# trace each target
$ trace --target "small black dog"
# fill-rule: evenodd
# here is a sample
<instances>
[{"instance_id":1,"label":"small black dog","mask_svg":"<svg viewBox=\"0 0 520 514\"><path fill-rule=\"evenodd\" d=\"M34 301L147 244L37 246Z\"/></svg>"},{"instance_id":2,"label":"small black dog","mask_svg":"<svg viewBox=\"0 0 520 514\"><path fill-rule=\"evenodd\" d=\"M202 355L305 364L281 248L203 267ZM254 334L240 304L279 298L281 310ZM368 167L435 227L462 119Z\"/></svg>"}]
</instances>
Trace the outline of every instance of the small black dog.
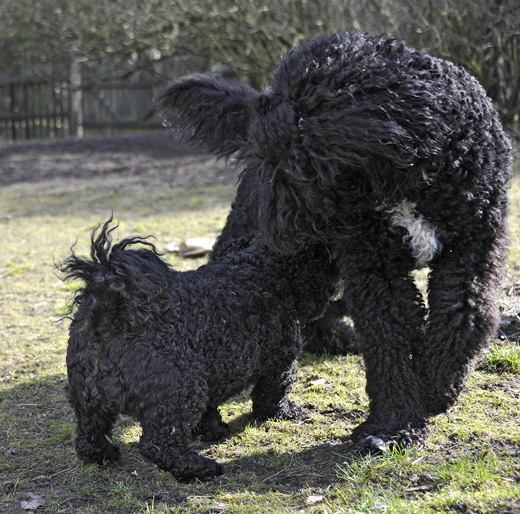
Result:
<instances>
[{"instance_id":1,"label":"small black dog","mask_svg":"<svg viewBox=\"0 0 520 514\"><path fill-rule=\"evenodd\" d=\"M77 308L71 326L67 356L68 394L77 418L76 451L85 462L101 463L119 459L119 449L107 440L119 412L133 416L141 423L143 433L140 442L140 450L143 456L181 480L210 478L223 473L221 465L188 449L193 430L205 440L216 440L229 433L217 409L221 403L251 385L254 417L262 419L271 418L290 419L300 415L300 408L287 398L296 376L296 359L301 349L299 321L306 322L320 316L340 285L327 254L318 246L289 257L269 250L257 233L224 244L211 262L195 271L176 272L160 259L152 244L139 237L128 238L112 246L110 220L92 234L91 259L80 258L73 253L59 268L70 279L82 279L86 285L76 292L74 303ZM137 243L148 248L128 249Z\"/></svg>"}]
</instances>

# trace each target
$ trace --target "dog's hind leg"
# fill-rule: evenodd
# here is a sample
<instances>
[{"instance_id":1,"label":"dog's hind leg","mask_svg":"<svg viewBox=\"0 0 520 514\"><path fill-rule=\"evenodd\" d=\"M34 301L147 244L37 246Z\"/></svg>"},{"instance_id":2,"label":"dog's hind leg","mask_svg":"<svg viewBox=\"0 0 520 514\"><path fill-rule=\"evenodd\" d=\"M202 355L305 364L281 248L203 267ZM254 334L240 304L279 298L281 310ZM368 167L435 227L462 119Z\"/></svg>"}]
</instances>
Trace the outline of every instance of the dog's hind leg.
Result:
<instances>
[{"instance_id":1,"label":"dog's hind leg","mask_svg":"<svg viewBox=\"0 0 520 514\"><path fill-rule=\"evenodd\" d=\"M119 406L108 400L100 387L100 383L103 377L93 373L93 364L88 358L88 352L78 350L76 343L83 341L73 333L70 340L67 358L68 377L69 383L67 392L69 400L75 412L77 425L75 445L78 456L85 462L104 465L110 461L118 460L120 456L118 447L109 441L113 425L119 413ZM78 355L84 356L79 360Z\"/></svg>"},{"instance_id":2,"label":"dog's hind leg","mask_svg":"<svg viewBox=\"0 0 520 514\"><path fill-rule=\"evenodd\" d=\"M77 426L75 446L77 454L83 462L105 465L109 462L118 460L120 456L119 448L108 441L114 423L117 417L118 412L114 410L110 410L105 407L98 406L94 408L87 407L83 404L74 403L71 399L76 413Z\"/></svg>"},{"instance_id":3,"label":"dog's hind leg","mask_svg":"<svg viewBox=\"0 0 520 514\"><path fill-rule=\"evenodd\" d=\"M173 428L168 424L154 422L152 417L141 422L143 433L140 440L139 448L142 455L161 469L170 472L178 481L188 482L194 479L210 479L223 474L223 467L214 460L204 457L189 449L192 429L190 424L177 422Z\"/></svg>"},{"instance_id":4,"label":"dog's hind leg","mask_svg":"<svg viewBox=\"0 0 520 514\"><path fill-rule=\"evenodd\" d=\"M272 364L272 368L269 372L262 375L255 385L251 393L253 405L253 414L255 418L262 420L270 418L285 419L293 419L299 417L302 412L301 408L294 402L286 397L290 392L297 375L297 363L296 359L292 359L289 364L284 366L283 362L277 363L268 363L267 368ZM284 345L283 340L278 344Z\"/></svg>"},{"instance_id":5,"label":"dog's hind leg","mask_svg":"<svg viewBox=\"0 0 520 514\"><path fill-rule=\"evenodd\" d=\"M431 264L428 299L429 309L425 343L420 356L424 375L427 380L428 399L427 404L429 416L445 412L457 399L473 367L476 358L495 334L499 320L499 311L496 303L500 290L504 265L507 253L508 238L503 227L497 238L479 239L476 235L472 241L457 241L457 246L451 249L447 248L441 256Z\"/></svg>"}]
</instances>

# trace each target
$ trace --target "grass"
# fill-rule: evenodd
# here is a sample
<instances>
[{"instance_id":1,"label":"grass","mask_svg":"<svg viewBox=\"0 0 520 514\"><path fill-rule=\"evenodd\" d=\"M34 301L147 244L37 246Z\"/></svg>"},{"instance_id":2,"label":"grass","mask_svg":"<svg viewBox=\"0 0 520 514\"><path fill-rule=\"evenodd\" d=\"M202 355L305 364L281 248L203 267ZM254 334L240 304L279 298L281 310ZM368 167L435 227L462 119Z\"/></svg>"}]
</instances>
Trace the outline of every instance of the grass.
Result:
<instances>
[{"instance_id":1,"label":"grass","mask_svg":"<svg viewBox=\"0 0 520 514\"><path fill-rule=\"evenodd\" d=\"M505 373L513 373L520 374L520 346L516 343L511 344L507 341L508 344L491 344L491 350L487 357L488 366L498 373L504 372Z\"/></svg>"},{"instance_id":2,"label":"grass","mask_svg":"<svg viewBox=\"0 0 520 514\"><path fill-rule=\"evenodd\" d=\"M75 285L61 283L54 270L54 262L65 258L75 240L77 253L87 253L91 229L113 214L120 224L118 235L154 234L158 247L191 236L215 237L223 226L235 191L231 185L177 190L152 184L144 191L142 183L104 183L73 181L63 184L18 184L0 189L0 222L2 230L0 253L0 513L23 513L22 502L41 499L36 512L129 513L201 513L205 512L260 513L511 513L520 511L520 393L519 346L512 341L497 339L469 383L466 391L451 412L431 420L431 433L424 448L369 457L356 454L348 438L351 431L367 414L363 361L358 357L303 356L293 396L305 409L301 420L257 423L250 416L251 404L247 390L221 407L223 417L232 427L232 436L219 444L194 443L197 450L224 463L226 474L212 482L182 484L142 459L137 448L141 428L130 418L120 417L113 437L122 450L122 461L107 468L80 464L73 447L75 422L64 394L66 379L65 361L68 321L61 319ZM507 270L506 291L518 282L520 257L520 179L516 177L511 191L513 244ZM204 259L186 260L169 254L164 257L181 270L191 269L203 263ZM501 303L505 313L514 311L516 296L504 294Z\"/></svg>"}]
</instances>

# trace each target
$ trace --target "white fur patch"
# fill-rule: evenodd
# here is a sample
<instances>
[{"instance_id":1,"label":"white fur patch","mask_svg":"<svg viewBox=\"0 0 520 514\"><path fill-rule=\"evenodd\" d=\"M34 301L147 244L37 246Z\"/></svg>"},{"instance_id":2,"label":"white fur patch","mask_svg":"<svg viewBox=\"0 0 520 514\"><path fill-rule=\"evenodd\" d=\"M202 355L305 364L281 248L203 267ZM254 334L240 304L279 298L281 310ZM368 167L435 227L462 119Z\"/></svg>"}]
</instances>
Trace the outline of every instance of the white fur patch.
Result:
<instances>
[{"instance_id":1,"label":"white fur patch","mask_svg":"<svg viewBox=\"0 0 520 514\"><path fill-rule=\"evenodd\" d=\"M441 251L442 247L441 243L437 240L436 229L431 223L415 210L416 204L407 200L405 200L393 208L385 209L391 216L392 225L402 227L406 229L408 233L404 240L410 247L418 268L424 267Z\"/></svg>"}]
</instances>

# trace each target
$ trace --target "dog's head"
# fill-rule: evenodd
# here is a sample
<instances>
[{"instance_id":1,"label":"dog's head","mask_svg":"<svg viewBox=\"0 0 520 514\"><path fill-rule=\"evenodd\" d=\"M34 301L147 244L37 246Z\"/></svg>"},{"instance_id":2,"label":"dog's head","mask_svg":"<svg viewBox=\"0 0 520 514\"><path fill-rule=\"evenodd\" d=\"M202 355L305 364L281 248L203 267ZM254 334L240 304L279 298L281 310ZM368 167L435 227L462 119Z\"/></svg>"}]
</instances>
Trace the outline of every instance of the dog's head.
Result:
<instances>
[{"instance_id":1,"label":"dog's head","mask_svg":"<svg viewBox=\"0 0 520 514\"><path fill-rule=\"evenodd\" d=\"M235 156L257 175L259 224L265 239L271 246L286 252L293 252L304 242L327 242L347 233L361 214L350 210L351 199L372 195L380 200L403 187L410 178L409 169L421 159L417 138L409 127L405 110L412 107L401 104L394 89L401 87L398 63L408 51L405 47L390 40L343 34L315 40L288 53L282 60L266 93L261 94L247 86L230 84L220 79L194 75L170 84L158 97L156 104L163 117L172 125L180 128L188 140L202 148L220 156ZM419 105L426 102L425 94L417 100ZM417 95L422 94L418 77Z\"/></svg>"},{"instance_id":2,"label":"dog's head","mask_svg":"<svg viewBox=\"0 0 520 514\"><path fill-rule=\"evenodd\" d=\"M249 172L254 174L256 182L256 202L259 224L265 239L272 248L292 253L308 240L320 240L333 216L335 201L330 195L335 176L340 172L338 164L318 155L319 142L315 139L320 137L309 121L304 119L293 103L272 90L263 95L246 86L230 84L218 78L193 75L172 83L165 88L154 102L166 121L172 128L181 130L184 140L220 157L235 157L246 165Z\"/></svg>"},{"instance_id":3,"label":"dog's head","mask_svg":"<svg viewBox=\"0 0 520 514\"><path fill-rule=\"evenodd\" d=\"M247 235L226 242L215 250L211 262L216 265L224 264L240 271L243 276L253 276L260 280L262 285L269 284L270 294L277 294L283 301L286 308L294 310L299 320L307 322L322 316L328 304L341 298L344 291L344 283L328 249L325 245L304 245L292 254L281 253L268 247L259 231L253 231Z\"/></svg>"}]
</instances>

